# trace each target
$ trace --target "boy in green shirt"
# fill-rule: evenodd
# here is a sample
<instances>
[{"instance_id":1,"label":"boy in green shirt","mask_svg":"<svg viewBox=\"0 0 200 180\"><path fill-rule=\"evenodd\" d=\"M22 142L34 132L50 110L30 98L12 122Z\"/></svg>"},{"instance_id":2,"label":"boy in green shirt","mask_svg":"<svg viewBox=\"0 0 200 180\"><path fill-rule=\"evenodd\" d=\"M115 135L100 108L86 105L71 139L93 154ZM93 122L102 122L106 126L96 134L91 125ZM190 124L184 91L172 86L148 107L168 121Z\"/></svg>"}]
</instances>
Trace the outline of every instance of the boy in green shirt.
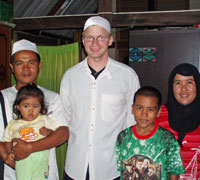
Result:
<instances>
[{"instance_id":1,"label":"boy in green shirt","mask_svg":"<svg viewBox=\"0 0 200 180\"><path fill-rule=\"evenodd\" d=\"M120 179L127 180L178 180L178 175L184 173L185 171L182 160L178 143L172 133L154 123L156 117L158 117L161 110L160 105L161 107L162 98L160 92L155 88L150 86L146 86L141 88L135 93L134 98L134 103L132 106L132 113L134 116L137 124L133 126L124 130L119 134L116 145L116 149L118 169L120 172Z\"/></svg>"}]
</instances>

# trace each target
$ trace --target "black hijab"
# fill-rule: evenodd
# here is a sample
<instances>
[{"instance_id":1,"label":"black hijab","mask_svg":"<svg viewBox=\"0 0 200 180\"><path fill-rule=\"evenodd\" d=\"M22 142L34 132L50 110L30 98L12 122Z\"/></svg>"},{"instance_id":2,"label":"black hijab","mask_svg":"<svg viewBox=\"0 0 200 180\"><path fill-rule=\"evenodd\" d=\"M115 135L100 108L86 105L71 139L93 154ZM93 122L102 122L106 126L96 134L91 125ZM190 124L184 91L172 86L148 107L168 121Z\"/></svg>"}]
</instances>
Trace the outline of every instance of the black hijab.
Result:
<instances>
[{"instance_id":1,"label":"black hijab","mask_svg":"<svg viewBox=\"0 0 200 180\"><path fill-rule=\"evenodd\" d=\"M200 124L200 75L197 68L196 67L192 65L187 63L183 63L175 67L172 71L169 77L168 86L168 94L166 106L168 111L168 114L169 124L172 129L178 132L178 141L181 146L182 146L182 141L185 137L185 133L194 131ZM178 102L175 98L173 91L173 89L174 77L178 74L185 76L193 76L196 84L196 90L197 94L193 102L187 105L183 105Z\"/></svg>"}]
</instances>

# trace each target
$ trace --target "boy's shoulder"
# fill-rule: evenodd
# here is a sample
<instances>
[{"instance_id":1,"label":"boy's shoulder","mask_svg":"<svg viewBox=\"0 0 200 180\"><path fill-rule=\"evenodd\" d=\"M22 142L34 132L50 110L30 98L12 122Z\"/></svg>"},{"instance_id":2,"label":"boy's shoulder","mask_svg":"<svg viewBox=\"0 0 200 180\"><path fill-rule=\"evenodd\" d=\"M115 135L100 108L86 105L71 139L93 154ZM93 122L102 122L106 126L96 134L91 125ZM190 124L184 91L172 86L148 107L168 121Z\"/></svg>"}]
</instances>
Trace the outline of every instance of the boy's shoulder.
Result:
<instances>
[{"instance_id":1,"label":"boy's shoulder","mask_svg":"<svg viewBox=\"0 0 200 180\"><path fill-rule=\"evenodd\" d=\"M165 134L173 135L173 133L165 128L161 127L163 126L158 125L158 130Z\"/></svg>"},{"instance_id":2,"label":"boy's shoulder","mask_svg":"<svg viewBox=\"0 0 200 180\"><path fill-rule=\"evenodd\" d=\"M131 127L126 128L120 132L118 136L124 135L122 136L125 136L128 132L129 134L131 130L132 133L132 127L134 126L129 126Z\"/></svg>"},{"instance_id":3,"label":"boy's shoulder","mask_svg":"<svg viewBox=\"0 0 200 180\"><path fill-rule=\"evenodd\" d=\"M173 133L170 131L160 126L158 126L158 133L167 140L174 139L176 139ZM165 138L166 137L168 138Z\"/></svg>"},{"instance_id":4,"label":"boy's shoulder","mask_svg":"<svg viewBox=\"0 0 200 180\"><path fill-rule=\"evenodd\" d=\"M134 126L132 126L130 127L129 127L121 131L118 136L117 141L120 141L125 138L130 138L132 133L132 128Z\"/></svg>"}]
</instances>

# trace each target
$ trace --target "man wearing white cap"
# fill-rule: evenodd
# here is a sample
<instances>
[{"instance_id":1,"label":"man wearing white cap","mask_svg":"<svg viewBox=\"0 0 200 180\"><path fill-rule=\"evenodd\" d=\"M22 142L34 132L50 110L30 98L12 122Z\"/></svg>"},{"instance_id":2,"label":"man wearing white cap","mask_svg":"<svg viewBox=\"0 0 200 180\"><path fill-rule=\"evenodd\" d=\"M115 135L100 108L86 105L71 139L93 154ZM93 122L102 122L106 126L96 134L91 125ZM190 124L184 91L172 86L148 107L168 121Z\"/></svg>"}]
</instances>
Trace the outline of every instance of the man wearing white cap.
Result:
<instances>
[{"instance_id":1,"label":"man wearing white cap","mask_svg":"<svg viewBox=\"0 0 200 180\"><path fill-rule=\"evenodd\" d=\"M88 55L83 61L66 71L61 82L61 87L60 91L66 113L69 126L69 130L70 134L68 143L68 147L65 170L66 175L65 180L69 180L73 179L78 180L83 180L87 179L94 180L108 180L119 179L119 172L117 171L117 167L115 149L115 145L117 137L120 131L135 123L131 115L131 107L135 91L139 88L139 80L134 70L127 66L110 58L108 55L108 47L112 44L113 40L110 24L106 19L99 16L95 16L88 19L85 24L82 40L83 44Z\"/></svg>"},{"instance_id":2,"label":"man wearing white cap","mask_svg":"<svg viewBox=\"0 0 200 180\"><path fill-rule=\"evenodd\" d=\"M62 102L58 94L38 86L43 92L45 96L45 103L48 108L48 115L57 122L58 127L55 132L51 135L36 142L28 143L19 139L16 140L17 144L14 148L14 153L17 160L20 160L25 158L34 152L52 148L50 152L49 169L49 173L48 180L59 180L56 161L55 150L53 147L60 145L68 139L68 130L67 123L64 118L63 113L63 109ZM16 80L16 85L13 86L2 91L5 103L6 114L8 123L13 119L12 106L19 88L30 83L36 83L39 71L41 67L40 57L37 48L36 44L26 40L21 40L13 44L12 54L10 60L10 66ZM11 168L5 164L4 180L15 180L16 178L15 171ZM0 108L0 142L3 136L4 131L4 127L2 113ZM5 155L1 154L1 158L5 161ZM1 141L1 146L3 143Z\"/></svg>"}]
</instances>

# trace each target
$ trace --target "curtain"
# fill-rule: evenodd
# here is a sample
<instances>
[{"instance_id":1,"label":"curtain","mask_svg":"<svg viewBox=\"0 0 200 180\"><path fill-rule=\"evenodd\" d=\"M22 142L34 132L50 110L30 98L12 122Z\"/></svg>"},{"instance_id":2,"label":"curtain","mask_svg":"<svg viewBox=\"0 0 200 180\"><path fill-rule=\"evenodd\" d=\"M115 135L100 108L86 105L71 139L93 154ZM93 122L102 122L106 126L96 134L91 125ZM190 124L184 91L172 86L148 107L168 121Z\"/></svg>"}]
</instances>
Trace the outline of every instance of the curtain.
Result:
<instances>
[{"instance_id":1,"label":"curtain","mask_svg":"<svg viewBox=\"0 0 200 180\"><path fill-rule=\"evenodd\" d=\"M40 54L41 58L42 66L37 80L37 84L42 86L43 87L59 93L60 83L60 81L64 72L69 68L79 62L79 50L78 43L73 43L73 44L58 46L38 46L38 50Z\"/></svg>"},{"instance_id":2,"label":"curtain","mask_svg":"<svg viewBox=\"0 0 200 180\"><path fill-rule=\"evenodd\" d=\"M62 76L66 70L79 62L79 46L78 42L73 44L58 46L38 46L38 50L41 58L42 66L37 80L37 84L45 88L56 92L59 93L60 83ZM56 148L56 152L57 160L58 167L60 180L62 180L64 169L65 161L65 157L66 153L67 143L64 143L64 144ZM15 80L13 76L12 77L12 85L16 84L15 83Z\"/></svg>"}]
</instances>

